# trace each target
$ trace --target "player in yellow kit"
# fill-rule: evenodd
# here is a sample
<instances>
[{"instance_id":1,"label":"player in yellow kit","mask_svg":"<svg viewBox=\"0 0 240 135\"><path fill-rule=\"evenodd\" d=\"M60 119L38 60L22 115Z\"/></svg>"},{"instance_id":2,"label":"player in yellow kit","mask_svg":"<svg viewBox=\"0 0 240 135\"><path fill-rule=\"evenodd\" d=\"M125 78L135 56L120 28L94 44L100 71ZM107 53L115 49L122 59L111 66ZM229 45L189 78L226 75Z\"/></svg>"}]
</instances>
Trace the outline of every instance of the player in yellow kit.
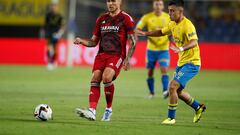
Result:
<instances>
[{"instance_id":1,"label":"player in yellow kit","mask_svg":"<svg viewBox=\"0 0 240 135\"><path fill-rule=\"evenodd\" d=\"M191 97L189 93L183 91L186 85L186 83L196 75L200 69L201 62L200 57L200 52L198 44L198 39L196 31L194 26L191 21L186 18L183 14L184 8L184 4L183 0L171 0L168 5L169 13L171 20L168 26L163 28L164 29L148 32L138 31L138 35L149 36L155 36L172 35L177 46L173 46L169 47L175 52L178 53L179 57L178 63L175 74L173 79L170 83L169 90L169 97L170 97L168 109L168 118L161 123L164 124L175 124L175 115L178 103L178 97L190 106L195 110L195 115L193 121L195 123L199 121L203 112L205 111L206 107L204 104L199 104L196 100Z\"/></svg>"},{"instance_id":2,"label":"player in yellow kit","mask_svg":"<svg viewBox=\"0 0 240 135\"><path fill-rule=\"evenodd\" d=\"M169 77L167 73L167 72L169 65L169 42L167 34L166 36L160 37L148 37L147 47L146 56L146 66L148 70L148 75L147 82L149 90L149 98L153 97L155 93L154 88L154 77L153 77L155 65L157 61L158 62L160 66L160 70L162 75L161 78L163 94L163 98L167 98L168 94L167 90L168 90ZM163 0L153 0L153 12L148 13L143 16L138 23L136 27L136 31L141 30L145 27L146 27L148 31L159 30L166 26L167 26L170 21L170 17L167 13L163 12L164 7L164 3Z\"/></svg>"}]
</instances>

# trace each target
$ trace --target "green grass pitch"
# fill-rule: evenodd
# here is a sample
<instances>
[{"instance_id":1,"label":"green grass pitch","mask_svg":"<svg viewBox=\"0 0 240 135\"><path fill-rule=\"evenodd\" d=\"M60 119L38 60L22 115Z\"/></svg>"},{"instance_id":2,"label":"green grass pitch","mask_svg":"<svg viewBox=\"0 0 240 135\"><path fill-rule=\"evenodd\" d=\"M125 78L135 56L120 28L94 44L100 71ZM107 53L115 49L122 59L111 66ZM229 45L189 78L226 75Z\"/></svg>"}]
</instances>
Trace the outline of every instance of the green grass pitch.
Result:
<instances>
[{"instance_id":1,"label":"green grass pitch","mask_svg":"<svg viewBox=\"0 0 240 135\"><path fill-rule=\"evenodd\" d=\"M194 98L207 104L207 109L200 122L196 124L192 123L194 111L184 103L180 101L177 112L176 125L170 126L160 124L167 117L167 107L168 101L161 98L160 72L155 72L155 84L157 96L151 100L144 98L147 96L146 73L146 69L132 69L126 72L122 71L119 77L115 82L115 96L113 104L113 114L111 122L100 122L105 106L105 99L102 89L99 105L97 109L97 121L89 121L79 118L75 113L75 107L87 107L88 103L89 84L91 76L91 68L59 68L51 72L47 71L45 67L37 66L0 66L0 134L3 135L57 135L149 135L240 135L240 72L220 71L201 71L188 85L186 89ZM41 103L49 104L52 107L54 115L54 120L47 122L36 121L32 114L35 106ZM173 72L168 73L172 76Z\"/></svg>"}]
</instances>

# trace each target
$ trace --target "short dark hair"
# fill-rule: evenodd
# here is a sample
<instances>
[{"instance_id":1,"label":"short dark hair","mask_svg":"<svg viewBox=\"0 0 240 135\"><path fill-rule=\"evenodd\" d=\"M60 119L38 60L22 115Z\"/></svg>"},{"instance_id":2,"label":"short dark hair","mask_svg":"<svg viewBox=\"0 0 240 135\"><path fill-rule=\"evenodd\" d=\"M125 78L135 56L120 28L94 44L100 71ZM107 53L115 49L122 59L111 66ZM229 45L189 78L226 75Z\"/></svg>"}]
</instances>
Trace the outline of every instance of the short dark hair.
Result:
<instances>
[{"instance_id":1,"label":"short dark hair","mask_svg":"<svg viewBox=\"0 0 240 135\"><path fill-rule=\"evenodd\" d=\"M182 0L170 0L168 4L169 6L174 5L178 6L179 7L184 7L184 1Z\"/></svg>"}]
</instances>

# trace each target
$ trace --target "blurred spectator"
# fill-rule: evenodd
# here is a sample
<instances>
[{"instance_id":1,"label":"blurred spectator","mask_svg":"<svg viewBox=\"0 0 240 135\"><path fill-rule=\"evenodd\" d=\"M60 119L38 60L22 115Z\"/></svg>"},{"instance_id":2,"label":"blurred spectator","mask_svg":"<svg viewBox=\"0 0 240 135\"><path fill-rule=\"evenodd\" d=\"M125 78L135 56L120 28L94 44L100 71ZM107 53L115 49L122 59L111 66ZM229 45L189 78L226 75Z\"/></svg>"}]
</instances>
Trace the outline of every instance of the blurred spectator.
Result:
<instances>
[{"instance_id":1,"label":"blurred spectator","mask_svg":"<svg viewBox=\"0 0 240 135\"><path fill-rule=\"evenodd\" d=\"M47 44L47 52L48 64L47 66L48 70L53 70L56 66L55 59L56 61L56 46L59 40L62 36L64 32L63 18L62 16L59 12L58 5L57 3L54 3L50 5L50 11L46 14L44 30L45 30L45 35L48 43Z\"/></svg>"},{"instance_id":2,"label":"blurred spectator","mask_svg":"<svg viewBox=\"0 0 240 135\"><path fill-rule=\"evenodd\" d=\"M208 11L209 11L209 14L210 18L215 19L220 19L222 17L223 13L218 4L218 2L214 2L210 7Z\"/></svg>"}]
</instances>

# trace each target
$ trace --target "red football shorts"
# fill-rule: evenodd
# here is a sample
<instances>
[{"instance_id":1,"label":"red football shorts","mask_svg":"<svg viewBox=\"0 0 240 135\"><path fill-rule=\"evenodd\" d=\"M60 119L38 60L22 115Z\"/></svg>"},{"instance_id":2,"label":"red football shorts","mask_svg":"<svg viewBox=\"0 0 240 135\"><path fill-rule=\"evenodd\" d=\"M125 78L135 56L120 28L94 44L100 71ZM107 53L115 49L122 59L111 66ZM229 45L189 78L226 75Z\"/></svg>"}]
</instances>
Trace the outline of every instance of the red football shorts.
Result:
<instances>
[{"instance_id":1,"label":"red football shorts","mask_svg":"<svg viewBox=\"0 0 240 135\"><path fill-rule=\"evenodd\" d=\"M98 54L95 58L95 59L92 72L96 71L94 70L99 70L103 72L106 67L112 68L115 72L115 75L113 80L115 80L119 74L120 73L123 61L123 57L122 59L119 55L112 55L114 54L110 55L112 54L100 53L102 54Z\"/></svg>"}]
</instances>

